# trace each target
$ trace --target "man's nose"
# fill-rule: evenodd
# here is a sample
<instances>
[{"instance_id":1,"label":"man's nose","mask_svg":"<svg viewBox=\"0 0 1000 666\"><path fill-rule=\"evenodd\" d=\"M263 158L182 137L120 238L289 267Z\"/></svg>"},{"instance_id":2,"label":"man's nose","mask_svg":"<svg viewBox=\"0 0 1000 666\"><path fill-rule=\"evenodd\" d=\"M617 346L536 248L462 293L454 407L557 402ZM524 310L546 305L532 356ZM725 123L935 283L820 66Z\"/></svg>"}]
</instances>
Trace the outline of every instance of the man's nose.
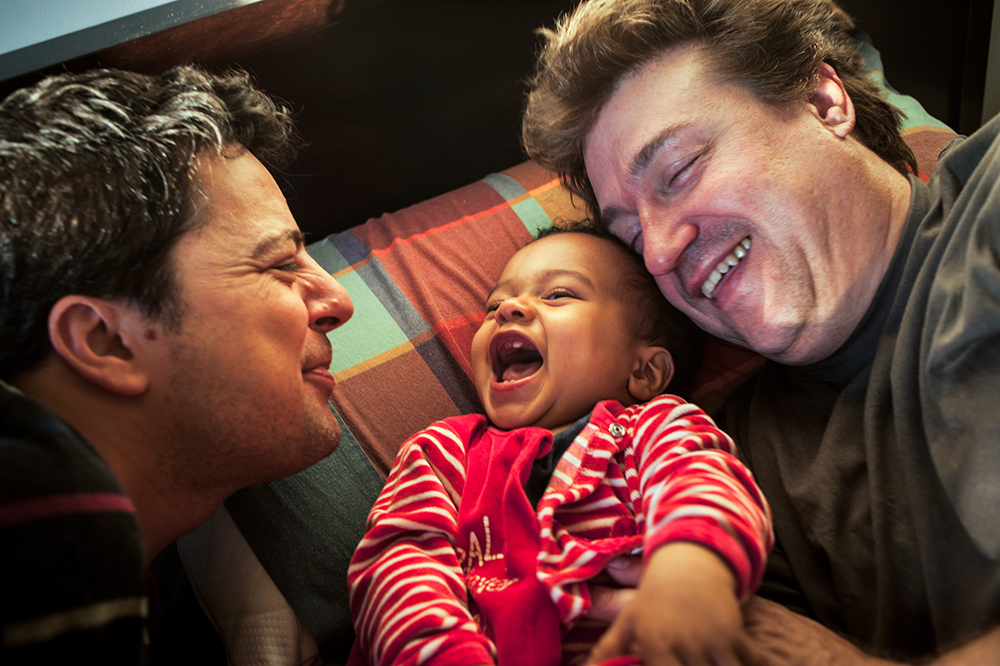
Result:
<instances>
[{"instance_id":1,"label":"man's nose","mask_svg":"<svg viewBox=\"0 0 1000 666\"><path fill-rule=\"evenodd\" d=\"M679 220L677 215L665 212L661 209L643 212L640 216L643 238L642 255L648 271L655 276L665 275L677 269L683 261L686 250L698 237L698 227L694 224Z\"/></svg>"},{"instance_id":2,"label":"man's nose","mask_svg":"<svg viewBox=\"0 0 1000 666\"><path fill-rule=\"evenodd\" d=\"M331 331L342 325L353 315L354 309L353 302L344 288L331 276L320 268L320 274L312 285L306 298L309 312L310 327L315 330L324 333Z\"/></svg>"}]
</instances>

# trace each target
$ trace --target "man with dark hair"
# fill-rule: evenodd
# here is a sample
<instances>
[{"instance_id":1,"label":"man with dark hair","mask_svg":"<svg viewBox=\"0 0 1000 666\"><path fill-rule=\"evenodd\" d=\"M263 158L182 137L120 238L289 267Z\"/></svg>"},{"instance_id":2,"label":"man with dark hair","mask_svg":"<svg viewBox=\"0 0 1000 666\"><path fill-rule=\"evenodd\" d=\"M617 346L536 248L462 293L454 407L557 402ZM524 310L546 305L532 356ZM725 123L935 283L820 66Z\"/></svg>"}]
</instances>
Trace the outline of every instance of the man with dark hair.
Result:
<instances>
[{"instance_id":1,"label":"man with dark hair","mask_svg":"<svg viewBox=\"0 0 1000 666\"><path fill-rule=\"evenodd\" d=\"M759 599L747 605L747 625L766 663L863 663L872 654L903 659L941 657L942 663L996 663L1000 658L1000 529L995 518L1000 499L1000 414L995 407L1000 397L1000 191L1000 120L948 147L930 184L915 177L914 158L900 137L898 115L865 80L850 18L829 0L589 0L547 33L525 113L523 135L529 156L558 171L600 224L639 250L664 295L706 331L764 354L770 363L727 403L720 422L734 438L773 507L777 541L762 594L800 612ZM618 621L641 631L641 613L626 606Z\"/></svg>"},{"instance_id":2,"label":"man with dark hair","mask_svg":"<svg viewBox=\"0 0 1000 666\"><path fill-rule=\"evenodd\" d=\"M142 663L148 610L145 567L162 548L207 519L236 489L297 472L332 452L340 438L339 426L327 403L333 386L327 332L347 321L354 309L348 294L304 251L303 239L274 180L260 160L277 165L292 154L294 136L288 114L239 74L217 76L184 66L154 78L113 70L58 76L14 93L0 104L0 380L0 564L6 580L0 600L0 661L7 663Z\"/></svg>"}]
</instances>

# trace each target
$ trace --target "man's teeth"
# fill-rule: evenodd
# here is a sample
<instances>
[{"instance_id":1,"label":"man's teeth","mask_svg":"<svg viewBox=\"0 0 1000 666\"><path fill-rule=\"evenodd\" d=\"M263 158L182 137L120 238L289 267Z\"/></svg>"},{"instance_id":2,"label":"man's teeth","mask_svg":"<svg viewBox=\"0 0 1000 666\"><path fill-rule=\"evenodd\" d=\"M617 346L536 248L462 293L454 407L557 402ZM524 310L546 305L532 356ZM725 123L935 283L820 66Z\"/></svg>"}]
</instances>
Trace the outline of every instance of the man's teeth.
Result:
<instances>
[{"instance_id":1,"label":"man's teeth","mask_svg":"<svg viewBox=\"0 0 1000 666\"><path fill-rule=\"evenodd\" d=\"M704 295L708 298L712 298L715 289L724 276L729 270L737 265L746 255L751 245L751 237L746 237L737 245L733 251L722 260L705 281L701 288Z\"/></svg>"}]
</instances>

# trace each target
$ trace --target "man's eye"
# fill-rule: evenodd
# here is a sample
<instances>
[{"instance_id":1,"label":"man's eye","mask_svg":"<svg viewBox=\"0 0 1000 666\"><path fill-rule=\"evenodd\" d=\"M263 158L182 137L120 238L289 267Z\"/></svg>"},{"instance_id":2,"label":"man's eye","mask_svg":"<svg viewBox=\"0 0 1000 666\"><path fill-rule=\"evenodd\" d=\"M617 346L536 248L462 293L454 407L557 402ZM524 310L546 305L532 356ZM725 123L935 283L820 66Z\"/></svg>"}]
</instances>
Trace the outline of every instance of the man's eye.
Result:
<instances>
[{"instance_id":1,"label":"man's eye","mask_svg":"<svg viewBox=\"0 0 1000 666\"><path fill-rule=\"evenodd\" d=\"M690 174L694 165L697 161L697 156L695 156L680 164L679 168L674 171L669 177L667 185L668 187L675 187L683 185L687 178Z\"/></svg>"},{"instance_id":2,"label":"man's eye","mask_svg":"<svg viewBox=\"0 0 1000 666\"><path fill-rule=\"evenodd\" d=\"M301 269L301 265L297 261L292 261L286 263L274 266L275 269L280 271L292 273L299 271Z\"/></svg>"},{"instance_id":3,"label":"man's eye","mask_svg":"<svg viewBox=\"0 0 1000 666\"><path fill-rule=\"evenodd\" d=\"M629 245L633 252L634 252L641 256L643 255L643 235L641 231L640 231L630 240Z\"/></svg>"},{"instance_id":4,"label":"man's eye","mask_svg":"<svg viewBox=\"0 0 1000 666\"><path fill-rule=\"evenodd\" d=\"M673 172L669 177L667 185L668 188L688 187L690 181L695 180L702 169L702 158L711 150L707 146L695 153L678 161L675 165Z\"/></svg>"},{"instance_id":5,"label":"man's eye","mask_svg":"<svg viewBox=\"0 0 1000 666\"><path fill-rule=\"evenodd\" d=\"M279 263L272 266L268 270L277 280L290 286L298 281L299 277L299 273L303 266L298 262L293 260Z\"/></svg>"},{"instance_id":6,"label":"man's eye","mask_svg":"<svg viewBox=\"0 0 1000 666\"><path fill-rule=\"evenodd\" d=\"M634 251L641 254L642 227L637 217L630 217L626 219L621 219L611 226L610 225L608 230Z\"/></svg>"}]
</instances>

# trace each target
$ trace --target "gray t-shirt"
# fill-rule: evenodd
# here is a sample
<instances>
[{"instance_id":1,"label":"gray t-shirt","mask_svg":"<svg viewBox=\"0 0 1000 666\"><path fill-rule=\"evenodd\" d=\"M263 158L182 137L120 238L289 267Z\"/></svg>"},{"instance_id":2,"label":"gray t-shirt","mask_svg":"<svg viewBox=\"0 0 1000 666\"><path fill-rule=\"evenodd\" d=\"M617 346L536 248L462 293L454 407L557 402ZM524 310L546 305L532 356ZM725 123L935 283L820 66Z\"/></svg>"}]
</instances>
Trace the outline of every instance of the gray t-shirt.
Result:
<instances>
[{"instance_id":1,"label":"gray t-shirt","mask_svg":"<svg viewBox=\"0 0 1000 666\"><path fill-rule=\"evenodd\" d=\"M796 369L770 363L728 402L721 422L731 432L773 508L778 545L762 593L797 607L865 647L905 656L930 654L977 636L1000 622L1000 140L999 117L967 139L958 139L945 151L930 184L911 177L913 197L905 230L886 276L867 315L845 346L822 363Z\"/></svg>"}]
</instances>

